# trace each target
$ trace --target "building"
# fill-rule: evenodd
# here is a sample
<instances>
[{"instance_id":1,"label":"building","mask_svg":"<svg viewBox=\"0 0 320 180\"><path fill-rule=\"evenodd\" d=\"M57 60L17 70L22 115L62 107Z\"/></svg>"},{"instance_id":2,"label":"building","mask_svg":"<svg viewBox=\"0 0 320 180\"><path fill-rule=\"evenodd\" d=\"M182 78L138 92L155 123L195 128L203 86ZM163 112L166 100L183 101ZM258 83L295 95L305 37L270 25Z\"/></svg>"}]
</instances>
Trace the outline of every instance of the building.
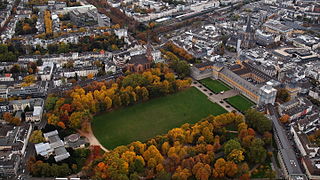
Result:
<instances>
[{"instance_id":1,"label":"building","mask_svg":"<svg viewBox=\"0 0 320 180\"><path fill-rule=\"evenodd\" d=\"M298 121L292 126L291 125L290 132L293 134L293 138L296 145L299 150L302 157L302 161L301 159L302 164L306 171L306 175L307 175L309 179L320 179L320 158L319 151L320 147L313 143L309 141L308 135L312 132L319 129L319 124L320 120L319 117L319 113L316 112Z\"/></svg>"},{"instance_id":2,"label":"building","mask_svg":"<svg viewBox=\"0 0 320 180\"><path fill-rule=\"evenodd\" d=\"M269 81L269 82L265 83L267 84L263 86L260 88L259 96L260 98L259 97L260 104L274 104L274 103L276 99L277 90L274 88L273 87L273 83Z\"/></svg>"},{"instance_id":3,"label":"building","mask_svg":"<svg viewBox=\"0 0 320 180\"><path fill-rule=\"evenodd\" d=\"M86 142L84 138L81 138L79 134L72 134L64 138L65 147L70 147L74 149L83 148L85 147Z\"/></svg>"},{"instance_id":4,"label":"building","mask_svg":"<svg viewBox=\"0 0 320 180\"><path fill-rule=\"evenodd\" d=\"M42 66L39 67L39 71L38 73L40 76L42 81L49 81L51 80L54 66L53 62L44 62Z\"/></svg>"},{"instance_id":5,"label":"building","mask_svg":"<svg viewBox=\"0 0 320 180\"><path fill-rule=\"evenodd\" d=\"M46 92L45 89L45 84L39 83L41 84L35 84L31 86L26 87L14 88L8 88L7 95L7 97L17 97L26 98L30 97L35 98L39 98L44 97Z\"/></svg>"},{"instance_id":6,"label":"building","mask_svg":"<svg viewBox=\"0 0 320 180\"><path fill-rule=\"evenodd\" d=\"M273 106L267 105L270 116L271 121L272 119L273 126L274 138L278 148L278 152L277 156L282 172L284 173L285 179L294 180L307 180L307 176L303 173L296 156L292 146L289 141L284 129L282 127L276 116L276 113Z\"/></svg>"},{"instance_id":7,"label":"building","mask_svg":"<svg viewBox=\"0 0 320 180\"><path fill-rule=\"evenodd\" d=\"M147 53L143 54L135 55L130 57L128 63L127 61L127 65L126 69L132 72L142 72L146 70L151 68L151 63L153 62L154 58L152 52L152 47L150 43L148 41L146 52Z\"/></svg>"},{"instance_id":8,"label":"building","mask_svg":"<svg viewBox=\"0 0 320 180\"><path fill-rule=\"evenodd\" d=\"M98 24L98 14L96 10L78 9L76 9L69 12L71 21L76 24L76 25L80 27L85 26L93 26Z\"/></svg>"},{"instance_id":9,"label":"building","mask_svg":"<svg viewBox=\"0 0 320 180\"><path fill-rule=\"evenodd\" d=\"M224 66L220 63L216 63L208 62L196 65L191 68L191 75L194 79L198 80L209 77L220 80L237 90L252 101L259 105L267 104L269 103L273 104L275 102L276 94L277 90L271 86L275 85L273 78L258 69L249 61L244 61L242 62L238 62L235 64L228 67Z\"/></svg>"},{"instance_id":10,"label":"building","mask_svg":"<svg viewBox=\"0 0 320 180\"><path fill-rule=\"evenodd\" d=\"M292 121L297 119L311 112L313 107L312 103L307 99L305 98L296 98L280 105L279 108L279 113L281 116L284 115L289 115L289 121Z\"/></svg>"},{"instance_id":11,"label":"building","mask_svg":"<svg viewBox=\"0 0 320 180\"><path fill-rule=\"evenodd\" d=\"M44 133L44 138L48 142L35 144L35 146L36 154L40 155L44 157L49 158L50 155L54 155L54 158L56 162L57 162L61 161L70 157L70 155L67 151L64 145L64 143L60 138L57 130L46 133Z\"/></svg>"},{"instance_id":12,"label":"building","mask_svg":"<svg viewBox=\"0 0 320 180\"><path fill-rule=\"evenodd\" d=\"M309 94L308 95L314 99L319 100L320 100L320 89L318 88L313 88L315 89L311 89L309 90Z\"/></svg>"},{"instance_id":13,"label":"building","mask_svg":"<svg viewBox=\"0 0 320 180\"><path fill-rule=\"evenodd\" d=\"M264 25L263 23L263 28L267 31L271 33L278 34L282 35L286 37L291 36L292 32L293 32L293 28L287 26L280 23L279 21L271 19L272 20L268 20Z\"/></svg>"},{"instance_id":14,"label":"building","mask_svg":"<svg viewBox=\"0 0 320 180\"><path fill-rule=\"evenodd\" d=\"M32 125L22 126L16 126L2 125L0 129L0 177L6 177L4 178L14 179L14 178L17 174L21 160L21 159L25 152L32 129Z\"/></svg>"},{"instance_id":15,"label":"building","mask_svg":"<svg viewBox=\"0 0 320 180\"><path fill-rule=\"evenodd\" d=\"M293 41L293 45L297 47L306 48L312 50L316 49L320 47L320 39L316 37L312 37L307 35L301 35L297 37L292 40Z\"/></svg>"},{"instance_id":16,"label":"building","mask_svg":"<svg viewBox=\"0 0 320 180\"><path fill-rule=\"evenodd\" d=\"M280 41L280 35L275 35L271 33L264 32L258 29L255 33L255 37L257 44L264 46L268 46L275 43Z\"/></svg>"},{"instance_id":17,"label":"building","mask_svg":"<svg viewBox=\"0 0 320 180\"><path fill-rule=\"evenodd\" d=\"M44 107L44 100L40 98L31 98L33 99L15 100L9 102L9 106L12 106L12 111L15 112L25 112L26 118L26 122L37 122L41 121L43 113ZM24 111L28 108L27 107L30 109L26 111L26 112Z\"/></svg>"}]
</instances>

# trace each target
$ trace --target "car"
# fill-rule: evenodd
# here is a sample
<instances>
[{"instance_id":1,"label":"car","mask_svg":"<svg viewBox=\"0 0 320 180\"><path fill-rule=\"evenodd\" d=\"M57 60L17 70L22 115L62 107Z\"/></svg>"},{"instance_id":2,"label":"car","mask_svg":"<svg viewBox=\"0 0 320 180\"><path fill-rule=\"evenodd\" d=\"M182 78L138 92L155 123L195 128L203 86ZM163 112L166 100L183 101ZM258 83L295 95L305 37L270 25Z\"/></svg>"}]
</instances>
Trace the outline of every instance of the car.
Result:
<instances>
[{"instance_id":1,"label":"car","mask_svg":"<svg viewBox=\"0 0 320 180\"><path fill-rule=\"evenodd\" d=\"M203 91L207 91L207 89L203 89Z\"/></svg>"},{"instance_id":2,"label":"car","mask_svg":"<svg viewBox=\"0 0 320 180\"><path fill-rule=\"evenodd\" d=\"M220 103L225 103L222 101L220 101Z\"/></svg>"},{"instance_id":3,"label":"car","mask_svg":"<svg viewBox=\"0 0 320 180\"><path fill-rule=\"evenodd\" d=\"M228 106L227 104L226 108L230 108L229 104Z\"/></svg>"},{"instance_id":4,"label":"car","mask_svg":"<svg viewBox=\"0 0 320 180\"><path fill-rule=\"evenodd\" d=\"M224 94L225 91L221 91L220 94Z\"/></svg>"}]
</instances>

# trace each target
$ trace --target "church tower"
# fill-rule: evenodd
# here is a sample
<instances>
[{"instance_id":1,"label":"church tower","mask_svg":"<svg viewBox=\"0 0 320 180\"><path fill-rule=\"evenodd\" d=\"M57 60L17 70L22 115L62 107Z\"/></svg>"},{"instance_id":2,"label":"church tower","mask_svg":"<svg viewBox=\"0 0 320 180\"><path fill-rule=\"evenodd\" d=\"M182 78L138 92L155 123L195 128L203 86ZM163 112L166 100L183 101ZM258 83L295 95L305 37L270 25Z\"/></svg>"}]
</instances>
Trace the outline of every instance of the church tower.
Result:
<instances>
[{"instance_id":1,"label":"church tower","mask_svg":"<svg viewBox=\"0 0 320 180\"><path fill-rule=\"evenodd\" d=\"M154 61L153 60L152 49L153 51L152 45L150 43L149 36L148 34L148 39L146 53L147 60L150 62Z\"/></svg>"},{"instance_id":2,"label":"church tower","mask_svg":"<svg viewBox=\"0 0 320 180\"><path fill-rule=\"evenodd\" d=\"M251 48L253 47L255 43L254 38L254 30L251 24L251 15L249 15L247 19L246 28L243 34L243 38L242 45L243 48Z\"/></svg>"}]
</instances>

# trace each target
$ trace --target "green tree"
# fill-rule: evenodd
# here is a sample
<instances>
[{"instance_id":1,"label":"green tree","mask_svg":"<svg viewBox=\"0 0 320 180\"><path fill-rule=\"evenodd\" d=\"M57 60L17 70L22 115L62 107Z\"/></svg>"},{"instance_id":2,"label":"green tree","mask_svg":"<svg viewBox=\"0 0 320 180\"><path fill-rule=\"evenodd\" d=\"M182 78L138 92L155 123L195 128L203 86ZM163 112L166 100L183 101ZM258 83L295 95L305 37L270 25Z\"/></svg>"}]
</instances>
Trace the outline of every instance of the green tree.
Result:
<instances>
[{"instance_id":1,"label":"green tree","mask_svg":"<svg viewBox=\"0 0 320 180\"><path fill-rule=\"evenodd\" d=\"M248 158L250 162L255 163L264 163L265 161L267 156L267 152L265 148L264 147L264 142L259 138L255 138L252 142L247 153Z\"/></svg>"},{"instance_id":2,"label":"green tree","mask_svg":"<svg viewBox=\"0 0 320 180\"><path fill-rule=\"evenodd\" d=\"M184 78L190 75L190 67L188 63L186 61L176 60L177 61L173 61L170 65L171 68L178 74L179 78Z\"/></svg>"},{"instance_id":3,"label":"green tree","mask_svg":"<svg viewBox=\"0 0 320 180\"><path fill-rule=\"evenodd\" d=\"M224 152L226 156L229 155L230 152L232 152L232 150L237 149L241 149L241 144L237 141L233 139L232 139L228 141L224 144Z\"/></svg>"},{"instance_id":4,"label":"green tree","mask_svg":"<svg viewBox=\"0 0 320 180\"><path fill-rule=\"evenodd\" d=\"M263 113L256 111L258 110L252 109L250 109L246 111L245 114L246 123L251 127L257 131L261 134L262 134L266 131L271 131L272 127L272 123Z\"/></svg>"}]
</instances>

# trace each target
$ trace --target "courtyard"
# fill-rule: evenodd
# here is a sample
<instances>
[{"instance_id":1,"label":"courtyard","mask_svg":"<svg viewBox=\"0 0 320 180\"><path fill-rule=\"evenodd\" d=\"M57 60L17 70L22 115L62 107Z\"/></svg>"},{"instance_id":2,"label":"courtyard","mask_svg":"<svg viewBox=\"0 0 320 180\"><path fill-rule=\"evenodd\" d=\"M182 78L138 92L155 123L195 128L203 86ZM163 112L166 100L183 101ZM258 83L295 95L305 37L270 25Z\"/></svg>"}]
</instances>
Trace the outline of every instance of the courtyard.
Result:
<instances>
[{"instance_id":1,"label":"courtyard","mask_svg":"<svg viewBox=\"0 0 320 180\"><path fill-rule=\"evenodd\" d=\"M210 78L206 78L199 81L199 82L205 86L213 92L217 94L223 91L227 91L231 89L225 84L219 80L214 80Z\"/></svg>"},{"instance_id":2,"label":"courtyard","mask_svg":"<svg viewBox=\"0 0 320 180\"><path fill-rule=\"evenodd\" d=\"M254 105L255 105L254 103L245 97L241 95L237 95L226 99L226 103L227 102L232 106L238 110L243 113L244 112L249 109Z\"/></svg>"}]
</instances>

